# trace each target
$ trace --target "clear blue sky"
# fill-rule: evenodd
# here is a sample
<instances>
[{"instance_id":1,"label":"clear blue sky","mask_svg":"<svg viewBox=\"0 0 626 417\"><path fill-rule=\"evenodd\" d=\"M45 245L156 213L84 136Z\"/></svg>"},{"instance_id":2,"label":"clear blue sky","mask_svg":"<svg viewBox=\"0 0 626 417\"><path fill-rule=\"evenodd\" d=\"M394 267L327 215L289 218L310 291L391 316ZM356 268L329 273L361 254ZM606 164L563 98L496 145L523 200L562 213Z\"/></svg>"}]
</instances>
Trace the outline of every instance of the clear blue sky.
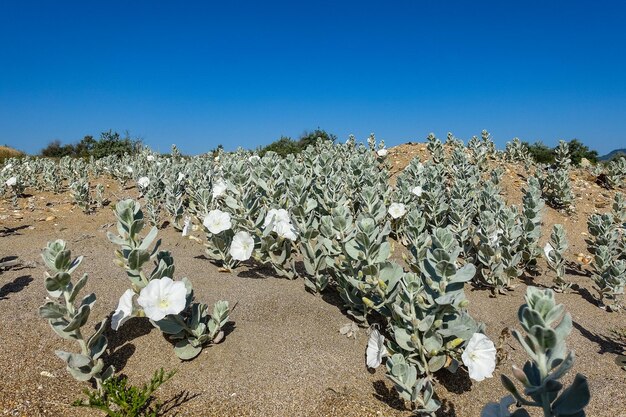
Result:
<instances>
[{"instance_id":1,"label":"clear blue sky","mask_svg":"<svg viewBox=\"0 0 626 417\"><path fill-rule=\"evenodd\" d=\"M351 132L363 141L371 131L390 145L424 139L431 130L443 139L448 131L465 140L487 128L500 146L515 136L528 141L541 140L550 145L576 137L602 153L626 145L626 6L620 1L408 1L378 2L341 0L308 2L234 1L221 2L109 1L50 1L0 0L0 142L34 153L55 138L68 143L110 129L142 137L149 146L166 152L173 142L185 153L200 153L221 144L231 151L239 145L252 148L286 135L295 137L318 126L339 136L343 142Z\"/></svg>"}]
</instances>

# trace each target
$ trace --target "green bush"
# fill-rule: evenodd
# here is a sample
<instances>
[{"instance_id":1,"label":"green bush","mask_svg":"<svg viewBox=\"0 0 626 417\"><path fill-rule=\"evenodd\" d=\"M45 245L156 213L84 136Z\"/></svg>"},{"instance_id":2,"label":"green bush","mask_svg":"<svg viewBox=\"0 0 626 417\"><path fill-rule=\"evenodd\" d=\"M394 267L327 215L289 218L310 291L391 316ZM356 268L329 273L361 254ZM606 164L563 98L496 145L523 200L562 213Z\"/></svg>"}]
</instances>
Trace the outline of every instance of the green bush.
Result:
<instances>
[{"instance_id":1,"label":"green bush","mask_svg":"<svg viewBox=\"0 0 626 417\"><path fill-rule=\"evenodd\" d=\"M583 157L586 158L592 163L596 163L598 160L598 151L592 150L577 139L572 139L571 141L567 142L570 153L570 158L573 165L579 165ZM551 148L539 141L536 142L530 145L527 141L522 143L527 146L529 152L533 159L538 163L551 164L555 162L555 152L556 148Z\"/></svg>"},{"instance_id":2,"label":"green bush","mask_svg":"<svg viewBox=\"0 0 626 417\"><path fill-rule=\"evenodd\" d=\"M586 158L592 163L597 163L599 156L597 151L591 150L577 139L573 139L568 143L570 154L570 159L574 165L579 165L582 158Z\"/></svg>"},{"instance_id":3,"label":"green bush","mask_svg":"<svg viewBox=\"0 0 626 417\"><path fill-rule=\"evenodd\" d=\"M125 154L134 154L140 147L142 141L135 139L131 139L127 132L123 139L119 133L110 130L107 132L102 132L98 141L89 135L85 136L81 141L75 144L68 144L62 145L58 139L51 142L41 151L41 155L47 157L60 158L65 156L80 157L88 157L92 156L99 158L110 155L114 155L121 156Z\"/></svg>"},{"instance_id":4,"label":"green bush","mask_svg":"<svg viewBox=\"0 0 626 417\"><path fill-rule=\"evenodd\" d=\"M289 154L296 154L307 148L308 146L313 145L319 141L327 141L334 142L338 137L319 128L312 132L304 132L297 141L289 137L283 136L278 140L262 148L258 151L260 156L263 156L267 152L272 151L283 157Z\"/></svg>"},{"instance_id":5,"label":"green bush","mask_svg":"<svg viewBox=\"0 0 626 417\"><path fill-rule=\"evenodd\" d=\"M541 142L542 141L538 141L532 144L525 142L522 143L526 146L532 158L538 163L550 164L554 162L554 148L550 148L546 145Z\"/></svg>"}]
</instances>

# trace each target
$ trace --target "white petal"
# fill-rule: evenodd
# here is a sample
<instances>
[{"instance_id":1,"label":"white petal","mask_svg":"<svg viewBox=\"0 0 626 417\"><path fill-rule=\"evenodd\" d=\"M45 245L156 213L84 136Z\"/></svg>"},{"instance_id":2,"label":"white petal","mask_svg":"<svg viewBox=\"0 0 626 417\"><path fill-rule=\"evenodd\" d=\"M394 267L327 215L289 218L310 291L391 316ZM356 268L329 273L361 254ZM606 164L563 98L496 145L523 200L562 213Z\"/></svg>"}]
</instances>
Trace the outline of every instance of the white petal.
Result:
<instances>
[{"instance_id":1,"label":"white petal","mask_svg":"<svg viewBox=\"0 0 626 417\"><path fill-rule=\"evenodd\" d=\"M467 366L470 378L479 381L492 377L496 363L496 348L492 341L486 335L479 333L475 333L468 343L462 355L463 363Z\"/></svg>"},{"instance_id":2,"label":"white petal","mask_svg":"<svg viewBox=\"0 0 626 417\"><path fill-rule=\"evenodd\" d=\"M129 318L133 317L134 310L133 305L133 297L135 293L132 289L127 289L124 293L119 300L118 306L112 317L111 322L111 326L114 330L118 330Z\"/></svg>"},{"instance_id":3,"label":"white petal","mask_svg":"<svg viewBox=\"0 0 626 417\"><path fill-rule=\"evenodd\" d=\"M223 179L218 179L214 184L212 190L213 198L217 198L223 196L225 193L227 189L227 185L224 181Z\"/></svg>"},{"instance_id":4,"label":"white petal","mask_svg":"<svg viewBox=\"0 0 626 417\"><path fill-rule=\"evenodd\" d=\"M405 215L406 213L406 209L403 203L392 203L389 208L388 211L392 218L396 219L401 217Z\"/></svg>"},{"instance_id":5,"label":"white petal","mask_svg":"<svg viewBox=\"0 0 626 417\"><path fill-rule=\"evenodd\" d=\"M554 249L550 243L548 241L544 247L544 252L546 259L550 259L550 254Z\"/></svg>"},{"instance_id":6,"label":"white petal","mask_svg":"<svg viewBox=\"0 0 626 417\"><path fill-rule=\"evenodd\" d=\"M282 238L287 239L294 241L297 239L297 234L293 226L290 222L281 222L283 221L275 223L273 230Z\"/></svg>"},{"instance_id":7,"label":"white petal","mask_svg":"<svg viewBox=\"0 0 626 417\"><path fill-rule=\"evenodd\" d=\"M145 188L150 184L150 182L149 178L144 176L144 177L139 178L137 182L140 187Z\"/></svg>"},{"instance_id":8,"label":"white petal","mask_svg":"<svg viewBox=\"0 0 626 417\"><path fill-rule=\"evenodd\" d=\"M203 224L212 234L218 234L222 232L231 228L231 219L229 214L218 209L210 211L204 219Z\"/></svg>"},{"instance_id":9,"label":"white petal","mask_svg":"<svg viewBox=\"0 0 626 417\"><path fill-rule=\"evenodd\" d=\"M368 367L373 368L377 368L382 362L382 358L388 354L384 345L384 336L380 334L378 330L373 330L370 335L366 352L366 363Z\"/></svg>"},{"instance_id":10,"label":"white petal","mask_svg":"<svg viewBox=\"0 0 626 417\"><path fill-rule=\"evenodd\" d=\"M244 231L239 231L233 238L229 252L232 257L236 260L243 261L247 260L251 257L254 247L254 241L252 237L248 232Z\"/></svg>"},{"instance_id":11,"label":"white petal","mask_svg":"<svg viewBox=\"0 0 626 417\"><path fill-rule=\"evenodd\" d=\"M150 281L148 285L141 290L138 299L137 297L137 302L141 307L145 309L152 305L156 303L160 296L160 290L159 279Z\"/></svg>"},{"instance_id":12,"label":"white petal","mask_svg":"<svg viewBox=\"0 0 626 417\"><path fill-rule=\"evenodd\" d=\"M166 314L162 309L155 305L150 305L145 307L144 306L144 310L145 316L154 321L158 321L163 319L166 315Z\"/></svg>"},{"instance_id":13,"label":"white petal","mask_svg":"<svg viewBox=\"0 0 626 417\"><path fill-rule=\"evenodd\" d=\"M153 321L159 321L169 314L178 314L185 308L186 302L186 289L184 283L180 281L174 282L170 277L166 277L159 279L154 279L145 287L141 291L137 302L144 310L145 315ZM166 305L161 305L164 300Z\"/></svg>"},{"instance_id":14,"label":"white petal","mask_svg":"<svg viewBox=\"0 0 626 417\"><path fill-rule=\"evenodd\" d=\"M167 295L166 296L169 301L169 305L166 310L166 314L178 314L185 309L186 305L186 300L187 290L183 281L175 281L169 286Z\"/></svg>"},{"instance_id":15,"label":"white petal","mask_svg":"<svg viewBox=\"0 0 626 417\"><path fill-rule=\"evenodd\" d=\"M189 235L189 233L191 226L191 221L190 217L186 217L184 221L184 224L182 232L182 236L185 237Z\"/></svg>"}]
</instances>

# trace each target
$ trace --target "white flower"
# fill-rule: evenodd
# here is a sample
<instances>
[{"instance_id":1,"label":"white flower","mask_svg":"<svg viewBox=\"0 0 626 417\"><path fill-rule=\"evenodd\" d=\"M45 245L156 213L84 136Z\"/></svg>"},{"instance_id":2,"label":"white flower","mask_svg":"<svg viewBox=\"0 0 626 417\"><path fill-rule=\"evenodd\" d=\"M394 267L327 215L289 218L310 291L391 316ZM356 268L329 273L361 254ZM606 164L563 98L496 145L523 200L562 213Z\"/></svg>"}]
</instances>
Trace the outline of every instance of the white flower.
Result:
<instances>
[{"instance_id":1,"label":"white flower","mask_svg":"<svg viewBox=\"0 0 626 417\"><path fill-rule=\"evenodd\" d=\"M133 305L133 297L136 293L131 289L127 289L124 293L120 298L117 308L112 316L111 322L111 326L114 330L118 330L129 318L133 317L134 310Z\"/></svg>"},{"instance_id":2,"label":"white flower","mask_svg":"<svg viewBox=\"0 0 626 417\"><path fill-rule=\"evenodd\" d=\"M154 155L147 155L147 161L150 161L151 162L155 160L155 159Z\"/></svg>"},{"instance_id":3,"label":"white flower","mask_svg":"<svg viewBox=\"0 0 626 417\"><path fill-rule=\"evenodd\" d=\"M392 203L389 208L388 211L389 215L394 219L398 219L406 214L406 209L404 204L400 203Z\"/></svg>"},{"instance_id":4,"label":"white flower","mask_svg":"<svg viewBox=\"0 0 626 417\"><path fill-rule=\"evenodd\" d=\"M266 227L270 224L273 219L275 225L282 222L287 223L291 222L288 212L284 209L272 209L268 211L268 212L264 221L264 227Z\"/></svg>"},{"instance_id":5,"label":"white flower","mask_svg":"<svg viewBox=\"0 0 626 417\"><path fill-rule=\"evenodd\" d=\"M133 168L131 166L127 166L126 169L127 172L129 173L133 173Z\"/></svg>"},{"instance_id":6,"label":"white flower","mask_svg":"<svg viewBox=\"0 0 626 417\"><path fill-rule=\"evenodd\" d=\"M289 222L280 222L275 224L273 230L277 233L279 237L293 241L297 240L297 233L293 225Z\"/></svg>"},{"instance_id":7,"label":"white flower","mask_svg":"<svg viewBox=\"0 0 626 417\"><path fill-rule=\"evenodd\" d=\"M254 248L254 241L252 237L248 232L244 231L240 231L235 234L231 243L229 252L233 259L240 261L244 261L248 260L251 256Z\"/></svg>"},{"instance_id":8,"label":"white flower","mask_svg":"<svg viewBox=\"0 0 626 417\"><path fill-rule=\"evenodd\" d=\"M382 362L382 358L388 355L387 349L384 345L384 336L380 334L378 330L374 329L371 333L369 338L367 347L366 352L366 363L368 367L373 368L377 368Z\"/></svg>"},{"instance_id":9,"label":"white flower","mask_svg":"<svg viewBox=\"0 0 626 417\"><path fill-rule=\"evenodd\" d=\"M213 198L217 198L222 196L226 193L227 185L223 179L218 179L213 185L212 192Z\"/></svg>"},{"instance_id":10,"label":"white flower","mask_svg":"<svg viewBox=\"0 0 626 417\"><path fill-rule=\"evenodd\" d=\"M218 234L224 231L228 230L232 227L231 220L229 213L223 212L219 209L215 209L210 211L204 219L203 224L210 232L214 234Z\"/></svg>"},{"instance_id":11,"label":"white flower","mask_svg":"<svg viewBox=\"0 0 626 417\"><path fill-rule=\"evenodd\" d=\"M551 260L550 253L555 250L552 245L548 242L544 247L544 253L547 260Z\"/></svg>"},{"instance_id":12,"label":"white flower","mask_svg":"<svg viewBox=\"0 0 626 417\"><path fill-rule=\"evenodd\" d=\"M6 181L6 185L9 187L12 187L16 185L17 181L17 179L15 176L10 178Z\"/></svg>"},{"instance_id":13,"label":"white flower","mask_svg":"<svg viewBox=\"0 0 626 417\"><path fill-rule=\"evenodd\" d=\"M491 378L496 366L496 349L493 342L486 336L481 333L475 333L469 341L462 355L462 361L468 368L470 378L480 382L486 378Z\"/></svg>"},{"instance_id":14,"label":"white flower","mask_svg":"<svg viewBox=\"0 0 626 417\"><path fill-rule=\"evenodd\" d=\"M489 243L493 246L497 244L501 235L504 233L503 229L499 228L489 237Z\"/></svg>"},{"instance_id":15,"label":"white flower","mask_svg":"<svg viewBox=\"0 0 626 417\"><path fill-rule=\"evenodd\" d=\"M290 240L295 241L297 237L297 233L291 222L288 212L284 209L270 209L264 221L264 227L267 228L273 221L273 226L272 231L276 232L281 238L285 238Z\"/></svg>"},{"instance_id":16,"label":"white flower","mask_svg":"<svg viewBox=\"0 0 626 417\"><path fill-rule=\"evenodd\" d=\"M191 226L191 218L187 216L184 220L184 224L182 232L182 236L185 237L189 235L189 230Z\"/></svg>"},{"instance_id":17,"label":"white flower","mask_svg":"<svg viewBox=\"0 0 626 417\"><path fill-rule=\"evenodd\" d=\"M147 177L145 176L138 179L137 184L142 188L147 188L150 183L150 179Z\"/></svg>"},{"instance_id":18,"label":"white flower","mask_svg":"<svg viewBox=\"0 0 626 417\"><path fill-rule=\"evenodd\" d=\"M3 172L8 170L12 168L13 166L14 165L10 163L6 165L0 172Z\"/></svg>"},{"instance_id":19,"label":"white flower","mask_svg":"<svg viewBox=\"0 0 626 417\"><path fill-rule=\"evenodd\" d=\"M149 282L147 286L142 289L138 298L137 302L143 309L146 316L155 322L161 320L167 315L180 313L186 307L186 299L187 291L185 285L182 281L173 281L170 277L166 277L159 279L154 279Z\"/></svg>"},{"instance_id":20,"label":"white flower","mask_svg":"<svg viewBox=\"0 0 626 417\"><path fill-rule=\"evenodd\" d=\"M253 155L249 157L248 160L251 163L257 163L259 162L261 158L257 155Z\"/></svg>"},{"instance_id":21,"label":"white flower","mask_svg":"<svg viewBox=\"0 0 626 417\"><path fill-rule=\"evenodd\" d=\"M382 148L377 151L377 155L380 157L384 157L387 156L388 152L386 148Z\"/></svg>"},{"instance_id":22,"label":"white flower","mask_svg":"<svg viewBox=\"0 0 626 417\"><path fill-rule=\"evenodd\" d=\"M416 186L411 190L411 194L412 193L418 197L421 197L423 192L423 190L421 186Z\"/></svg>"}]
</instances>

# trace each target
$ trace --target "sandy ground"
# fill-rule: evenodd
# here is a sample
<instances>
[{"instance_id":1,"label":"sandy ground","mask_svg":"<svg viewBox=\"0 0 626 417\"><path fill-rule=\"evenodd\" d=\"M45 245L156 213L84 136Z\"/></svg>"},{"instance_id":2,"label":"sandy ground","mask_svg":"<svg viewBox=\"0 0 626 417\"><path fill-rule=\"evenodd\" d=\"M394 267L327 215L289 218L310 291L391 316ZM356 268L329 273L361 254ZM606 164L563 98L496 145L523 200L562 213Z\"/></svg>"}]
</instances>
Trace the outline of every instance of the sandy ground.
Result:
<instances>
[{"instance_id":1,"label":"sandy ground","mask_svg":"<svg viewBox=\"0 0 626 417\"><path fill-rule=\"evenodd\" d=\"M382 367L372 374L365 369L364 358L367 334L361 329L354 340L341 335L338 329L348 322L333 291L319 298L306 292L302 280L290 281L274 277L270 270L244 266L231 273L222 273L203 256L203 247L169 228L160 232L164 248L171 250L175 258L177 279L186 276L192 280L197 298L211 304L221 298L237 304L228 334L221 344L207 348L192 362L180 362L161 333L139 318L128 322L119 332L108 331L109 351L106 360L137 384L145 382L157 368L178 369L178 374L158 391L159 400L168 402L171 416L408 416L412 414L398 398ZM84 293L94 292L99 296L90 321L91 326L112 312L128 283L124 272L112 263L114 247L106 238L106 231L115 219L107 207L87 216L71 205L68 194L55 196L35 192L32 212L23 198L21 211L13 212L8 201L0 201L0 258L16 256L27 265L2 272L0 278L0 415L31 416L68 416L101 415L69 406L87 385L73 380L65 370L64 364L52 353L56 349L74 350L73 344L59 339L36 311L47 295L43 287L43 266L39 255L48 240L64 238L75 255L86 256L79 271L89 273L90 279ZM585 251L586 216L595 210L608 211L612 194L585 181L582 173L573 175L576 194L580 196L574 215L569 216L546 208L544 241L553 223L565 223L571 246L567 256L573 262L567 277L581 288L557 297L572 315L575 327L567 343L577 356L575 370L588 376L593 394L587 415L594 417L626 417L626 373L613 363L622 346L611 336L611 329L625 326L624 313L607 313L595 306L589 294L594 292L586 267L576 266L576 253ZM438 375L437 393L445 403L440 416L477 417L485 403L499 400L505 393L498 379L501 371L510 375L510 365L524 363L524 353L511 337L504 342L506 357L493 378L477 384L469 380L466 373ZM471 315L487 323L487 333L495 342L504 328L517 326L516 312L523 300L526 282L536 285L551 285L551 275L521 280L517 289L508 295L491 298L486 290L467 288ZM519 204L524 173L512 165L502 184L510 203ZM116 197L134 196L134 190L120 191L112 184ZM407 163L390 152L392 167ZM414 154L424 155L417 145L403 145L414 147ZM596 208L608 202L608 208ZM403 148L402 155L412 155Z\"/></svg>"}]
</instances>

